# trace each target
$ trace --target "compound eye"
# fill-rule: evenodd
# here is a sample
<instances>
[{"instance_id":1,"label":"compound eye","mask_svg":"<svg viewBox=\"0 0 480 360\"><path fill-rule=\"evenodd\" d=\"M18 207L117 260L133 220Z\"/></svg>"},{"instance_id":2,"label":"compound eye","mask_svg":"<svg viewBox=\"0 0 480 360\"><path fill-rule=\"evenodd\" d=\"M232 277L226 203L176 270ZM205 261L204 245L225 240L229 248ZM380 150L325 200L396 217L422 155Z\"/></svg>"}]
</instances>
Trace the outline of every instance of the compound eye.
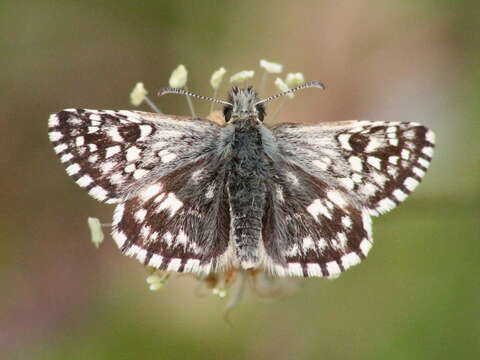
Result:
<instances>
[{"instance_id":1,"label":"compound eye","mask_svg":"<svg viewBox=\"0 0 480 360\"><path fill-rule=\"evenodd\" d=\"M233 107L228 105L224 107L223 111L224 117L226 122L230 121L232 115L233 109Z\"/></svg>"},{"instance_id":2,"label":"compound eye","mask_svg":"<svg viewBox=\"0 0 480 360\"><path fill-rule=\"evenodd\" d=\"M261 104L256 106L257 111L258 119L263 122L264 118L266 114L266 112L264 106Z\"/></svg>"}]
</instances>

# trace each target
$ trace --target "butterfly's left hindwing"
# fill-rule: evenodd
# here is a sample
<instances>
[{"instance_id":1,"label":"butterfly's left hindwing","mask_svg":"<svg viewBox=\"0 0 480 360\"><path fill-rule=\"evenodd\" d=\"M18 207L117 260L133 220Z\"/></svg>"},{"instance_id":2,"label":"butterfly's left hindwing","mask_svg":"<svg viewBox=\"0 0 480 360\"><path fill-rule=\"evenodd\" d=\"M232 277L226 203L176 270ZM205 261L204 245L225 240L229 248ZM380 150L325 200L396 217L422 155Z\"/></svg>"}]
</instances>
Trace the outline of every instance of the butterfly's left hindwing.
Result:
<instances>
[{"instance_id":1,"label":"butterfly's left hindwing","mask_svg":"<svg viewBox=\"0 0 480 360\"><path fill-rule=\"evenodd\" d=\"M162 270L181 272L208 273L228 266L227 251L229 240L230 219L228 201L225 186L225 174L224 165L213 155L188 164L140 188L129 196L125 202L117 206L114 215L112 235L117 244L126 255L135 257L144 264Z\"/></svg>"}]
</instances>

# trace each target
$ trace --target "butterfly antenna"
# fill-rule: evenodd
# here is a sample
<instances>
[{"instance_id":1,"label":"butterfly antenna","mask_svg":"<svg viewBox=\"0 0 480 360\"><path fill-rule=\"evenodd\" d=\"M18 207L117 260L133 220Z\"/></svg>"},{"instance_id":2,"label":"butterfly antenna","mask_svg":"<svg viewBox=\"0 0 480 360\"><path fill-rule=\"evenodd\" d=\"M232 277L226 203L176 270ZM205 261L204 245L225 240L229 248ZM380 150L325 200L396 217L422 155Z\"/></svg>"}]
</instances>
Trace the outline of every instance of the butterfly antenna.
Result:
<instances>
[{"instance_id":1,"label":"butterfly antenna","mask_svg":"<svg viewBox=\"0 0 480 360\"><path fill-rule=\"evenodd\" d=\"M222 100L220 100L210 97L196 94L183 89L177 88L164 88L160 90L159 89L158 96L162 96L166 94L177 94L184 95L195 98L203 100L206 100L215 103L223 105L227 105L234 106L230 103Z\"/></svg>"},{"instance_id":2,"label":"butterfly antenna","mask_svg":"<svg viewBox=\"0 0 480 360\"><path fill-rule=\"evenodd\" d=\"M325 87L321 82L317 81L311 81L303 83L303 84L283 92L279 93L276 94L261 100L254 104L257 105L262 104L276 99L283 96L290 94L302 89L315 87L316 88L325 89Z\"/></svg>"}]
</instances>

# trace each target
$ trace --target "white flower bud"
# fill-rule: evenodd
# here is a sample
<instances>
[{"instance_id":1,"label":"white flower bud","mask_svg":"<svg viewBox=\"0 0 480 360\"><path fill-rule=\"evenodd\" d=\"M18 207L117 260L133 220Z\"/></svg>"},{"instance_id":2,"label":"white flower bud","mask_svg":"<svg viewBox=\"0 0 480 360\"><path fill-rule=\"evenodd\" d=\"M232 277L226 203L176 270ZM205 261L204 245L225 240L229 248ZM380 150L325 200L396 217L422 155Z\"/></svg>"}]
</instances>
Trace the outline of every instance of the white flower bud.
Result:
<instances>
[{"instance_id":1,"label":"white flower bud","mask_svg":"<svg viewBox=\"0 0 480 360\"><path fill-rule=\"evenodd\" d=\"M98 218L89 217L87 221L90 229L91 235L91 240L94 245L94 246L98 248L101 243L102 243L104 239L104 235L101 226L101 224Z\"/></svg>"},{"instance_id":2,"label":"white flower bud","mask_svg":"<svg viewBox=\"0 0 480 360\"><path fill-rule=\"evenodd\" d=\"M188 73L186 67L183 65L179 65L172 73L169 80L169 86L173 88L182 88L186 85L187 81Z\"/></svg>"},{"instance_id":3,"label":"white flower bud","mask_svg":"<svg viewBox=\"0 0 480 360\"><path fill-rule=\"evenodd\" d=\"M148 93L145 88L143 83L142 82L138 82L133 89L130 94L130 101L134 106L138 106L144 101L146 96Z\"/></svg>"},{"instance_id":4,"label":"white flower bud","mask_svg":"<svg viewBox=\"0 0 480 360\"><path fill-rule=\"evenodd\" d=\"M154 284L152 283L160 282L161 280L160 276L159 276L156 274L151 274L153 275L149 275L146 279L146 282L149 284Z\"/></svg>"},{"instance_id":5,"label":"white flower bud","mask_svg":"<svg viewBox=\"0 0 480 360\"><path fill-rule=\"evenodd\" d=\"M226 72L226 68L222 67L221 68L215 71L212 75L210 81L210 83L213 89L218 89L218 88L220 85Z\"/></svg>"},{"instance_id":6,"label":"white flower bud","mask_svg":"<svg viewBox=\"0 0 480 360\"><path fill-rule=\"evenodd\" d=\"M230 77L230 82L233 83L237 82L236 83L245 81L245 80L253 78L255 73L256 72L252 70L250 71L243 70L245 71L241 71L235 74Z\"/></svg>"},{"instance_id":7,"label":"white flower bud","mask_svg":"<svg viewBox=\"0 0 480 360\"><path fill-rule=\"evenodd\" d=\"M260 67L264 68L268 73L281 73L283 70L283 65L278 63L272 62L262 59L260 61Z\"/></svg>"},{"instance_id":8,"label":"white flower bud","mask_svg":"<svg viewBox=\"0 0 480 360\"><path fill-rule=\"evenodd\" d=\"M216 288L218 287L214 288L213 287L212 292L215 296L216 295L221 298L225 297L227 295L227 291L223 288Z\"/></svg>"},{"instance_id":9,"label":"white flower bud","mask_svg":"<svg viewBox=\"0 0 480 360\"><path fill-rule=\"evenodd\" d=\"M164 283L162 282L158 282L160 283L154 283L149 285L149 290L152 291L156 291L160 289L164 286Z\"/></svg>"},{"instance_id":10,"label":"white flower bud","mask_svg":"<svg viewBox=\"0 0 480 360\"><path fill-rule=\"evenodd\" d=\"M302 73L298 72L296 73L288 73L285 81L287 85L291 88L298 86L304 83L305 81L304 76Z\"/></svg>"},{"instance_id":11,"label":"white flower bud","mask_svg":"<svg viewBox=\"0 0 480 360\"><path fill-rule=\"evenodd\" d=\"M282 92L288 91L289 89L288 85L280 78L277 78L275 81L275 86ZM295 94L291 93L287 95L291 100L294 96L294 95Z\"/></svg>"}]
</instances>

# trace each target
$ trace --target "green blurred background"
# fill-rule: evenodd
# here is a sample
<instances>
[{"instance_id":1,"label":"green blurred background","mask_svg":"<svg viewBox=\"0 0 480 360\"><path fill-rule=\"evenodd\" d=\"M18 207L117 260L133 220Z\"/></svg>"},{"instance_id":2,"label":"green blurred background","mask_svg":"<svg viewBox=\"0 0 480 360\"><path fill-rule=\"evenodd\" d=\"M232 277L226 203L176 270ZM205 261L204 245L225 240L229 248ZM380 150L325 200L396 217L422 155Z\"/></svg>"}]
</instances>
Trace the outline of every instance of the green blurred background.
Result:
<instances>
[{"instance_id":1,"label":"green blurred background","mask_svg":"<svg viewBox=\"0 0 480 360\"><path fill-rule=\"evenodd\" d=\"M476 1L429 0L421 1L386 0L304 1L46 1L4 1L0 1L0 162L1 166L0 267L0 359L471 359L480 358L480 229L479 225L480 119L480 4ZM221 65L231 73L246 69L257 69L260 58L282 62L286 71L302 71L309 80L322 80L327 86L326 92L307 91L286 103L276 121L300 121L311 122L350 119L417 121L433 128L437 135L437 150L430 172L413 196L393 212L374 220L375 247L365 262L333 281L318 279L301 280L299 290L285 297L266 301L249 294L230 316L234 326L227 326L222 314L225 301L213 296L199 297L194 294L195 282L189 278L175 279L159 292L150 292L145 283L146 272L138 262L121 256L110 238L97 250L90 244L86 218L94 215L109 223L113 208L94 201L66 175L47 139L47 115L68 107L107 108L131 108L128 95L135 82L142 80L152 93L167 84L171 70L182 62L189 69L189 89L211 96L208 78ZM166 112L188 114L185 98L172 96L154 100ZM210 105L196 101L197 113L205 115ZM271 103L268 110L273 113L278 104Z\"/></svg>"}]
</instances>

